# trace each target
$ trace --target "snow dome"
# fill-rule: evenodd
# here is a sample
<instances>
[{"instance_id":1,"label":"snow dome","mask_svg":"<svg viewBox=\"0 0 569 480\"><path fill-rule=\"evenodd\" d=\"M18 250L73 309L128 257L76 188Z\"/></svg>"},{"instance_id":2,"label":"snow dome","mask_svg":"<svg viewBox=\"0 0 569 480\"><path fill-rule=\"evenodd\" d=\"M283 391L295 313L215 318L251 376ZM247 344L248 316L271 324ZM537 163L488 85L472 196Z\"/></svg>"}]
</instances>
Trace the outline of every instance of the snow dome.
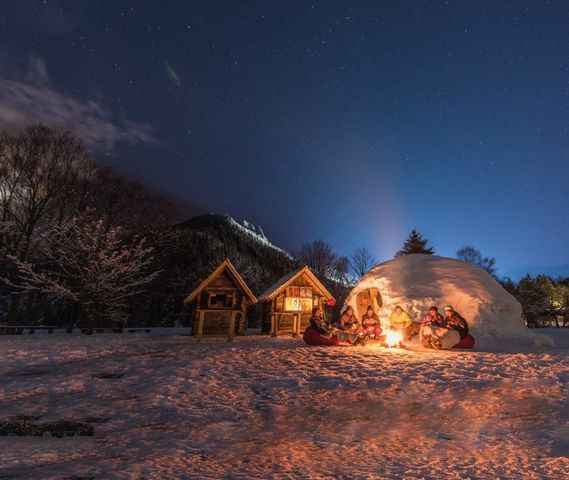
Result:
<instances>
[{"instance_id":1,"label":"snow dome","mask_svg":"<svg viewBox=\"0 0 569 480\"><path fill-rule=\"evenodd\" d=\"M379 315L383 325L388 324L390 314L398 304L416 321L420 321L431 305L437 306L441 314L445 305L450 305L466 319L469 324L471 332L476 338L478 345L487 345L494 339L503 339L532 341L539 345L552 343L549 337L535 334L526 327L523 320L520 303L483 269L460 260L425 254L412 254L402 256L375 266L363 276L348 295L346 302L356 310L358 317L362 317L368 305L372 306Z\"/></svg>"}]
</instances>

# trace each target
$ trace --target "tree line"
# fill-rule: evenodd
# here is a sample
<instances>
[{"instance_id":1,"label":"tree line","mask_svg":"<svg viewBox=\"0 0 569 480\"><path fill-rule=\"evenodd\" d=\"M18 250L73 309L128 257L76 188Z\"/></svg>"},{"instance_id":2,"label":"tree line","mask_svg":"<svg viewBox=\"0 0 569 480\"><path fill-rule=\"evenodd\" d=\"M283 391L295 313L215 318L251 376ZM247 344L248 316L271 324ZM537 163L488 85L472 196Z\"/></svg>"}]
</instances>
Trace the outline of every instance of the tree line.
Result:
<instances>
[{"instance_id":1,"label":"tree line","mask_svg":"<svg viewBox=\"0 0 569 480\"><path fill-rule=\"evenodd\" d=\"M0 134L0 270L2 311L8 324L28 324L32 318L38 321L54 318L66 318L69 329L80 319L90 325L110 319L117 322L126 321L131 297L137 296L156 278L157 272L152 267L152 249L145 238L149 231L170 223L171 206L165 198L150 192L139 182L126 179L93 159L83 140L68 130L35 125L16 132Z\"/></svg>"},{"instance_id":2,"label":"tree line","mask_svg":"<svg viewBox=\"0 0 569 480\"><path fill-rule=\"evenodd\" d=\"M253 236L243 235L231 222L174 224L174 206L164 196L151 192L140 182L127 179L95 161L82 139L65 129L35 125L16 132L0 134L0 314L7 323L17 325L41 323L65 327L70 331L79 324L88 329L105 326L121 327L128 323L149 326L170 326L186 320L182 299L225 258L230 258L256 295L261 293L284 275L301 266L308 265L337 299L338 309L356 281L378 263L368 246L362 244L349 256L338 255L329 243L321 238L305 244L291 254L259 243ZM526 278L517 285L510 281L503 282L504 287L520 300L529 326L540 326L548 315L567 326L567 280L554 281L545 277ZM464 247L457 252L457 258L482 267L495 276L495 258L483 256L475 247ZM395 256L416 253L434 254L434 250L415 228Z\"/></svg>"}]
</instances>

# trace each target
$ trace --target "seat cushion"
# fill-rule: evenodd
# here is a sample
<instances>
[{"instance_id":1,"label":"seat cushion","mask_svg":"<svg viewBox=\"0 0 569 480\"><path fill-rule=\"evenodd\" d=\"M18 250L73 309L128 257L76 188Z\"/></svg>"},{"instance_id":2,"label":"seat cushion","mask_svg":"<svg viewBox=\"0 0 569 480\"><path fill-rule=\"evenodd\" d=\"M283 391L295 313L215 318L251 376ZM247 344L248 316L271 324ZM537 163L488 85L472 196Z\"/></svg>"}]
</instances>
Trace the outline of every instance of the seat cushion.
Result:
<instances>
[{"instance_id":1,"label":"seat cushion","mask_svg":"<svg viewBox=\"0 0 569 480\"><path fill-rule=\"evenodd\" d=\"M310 326L306 328L303 337L304 341L309 345L327 345L331 346L340 344L338 338L334 336L328 338L322 335Z\"/></svg>"},{"instance_id":2,"label":"seat cushion","mask_svg":"<svg viewBox=\"0 0 569 480\"><path fill-rule=\"evenodd\" d=\"M458 343L454 345L453 349L471 349L473 348L475 344L475 340L473 336L469 334L468 334L463 338L462 338Z\"/></svg>"}]
</instances>

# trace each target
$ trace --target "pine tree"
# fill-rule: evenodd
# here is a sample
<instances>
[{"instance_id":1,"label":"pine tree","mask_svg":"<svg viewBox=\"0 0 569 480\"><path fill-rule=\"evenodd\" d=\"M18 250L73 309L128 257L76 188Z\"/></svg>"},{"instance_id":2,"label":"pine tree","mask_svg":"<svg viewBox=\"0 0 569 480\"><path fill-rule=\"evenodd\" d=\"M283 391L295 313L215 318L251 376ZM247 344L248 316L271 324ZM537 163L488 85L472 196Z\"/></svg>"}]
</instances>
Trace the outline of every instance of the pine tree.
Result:
<instances>
[{"instance_id":1,"label":"pine tree","mask_svg":"<svg viewBox=\"0 0 569 480\"><path fill-rule=\"evenodd\" d=\"M504 280L500 281L500 282L504 289L510 293L511 295L516 296L517 288L516 284L512 281L512 279L508 277Z\"/></svg>"},{"instance_id":2,"label":"pine tree","mask_svg":"<svg viewBox=\"0 0 569 480\"><path fill-rule=\"evenodd\" d=\"M402 249L398 251L395 255L397 257L410 254L434 254L434 251L432 247L427 247L428 240L424 238L416 229L413 229L410 234L408 238L405 242Z\"/></svg>"}]
</instances>

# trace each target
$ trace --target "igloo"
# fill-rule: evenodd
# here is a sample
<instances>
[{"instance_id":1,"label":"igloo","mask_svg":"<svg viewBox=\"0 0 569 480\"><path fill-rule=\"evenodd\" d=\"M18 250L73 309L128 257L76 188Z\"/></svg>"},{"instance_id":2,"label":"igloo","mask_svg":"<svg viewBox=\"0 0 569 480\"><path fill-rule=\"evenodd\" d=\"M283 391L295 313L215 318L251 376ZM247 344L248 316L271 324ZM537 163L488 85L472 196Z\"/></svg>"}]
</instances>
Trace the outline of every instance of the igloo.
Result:
<instances>
[{"instance_id":1,"label":"igloo","mask_svg":"<svg viewBox=\"0 0 569 480\"><path fill-rule=\"evenodd\" d=\"M370 304L380 317L383 326L388 326L390 314L397 304L408 312L414 321L419 321L432 305L438 306L441 312L445 305L451 305L468 321L471 332L475 337L479 346L489 345L497 340L512 342L532 342L538 345L552 344L550 337L536 334L526 327L522 315L520 303L483 269L460 260L425 254L412 254L398 257L374 267L364 275L351 291L347 298L346 303L354 308L360 319Z\"/></svg>"}]
</instances>

